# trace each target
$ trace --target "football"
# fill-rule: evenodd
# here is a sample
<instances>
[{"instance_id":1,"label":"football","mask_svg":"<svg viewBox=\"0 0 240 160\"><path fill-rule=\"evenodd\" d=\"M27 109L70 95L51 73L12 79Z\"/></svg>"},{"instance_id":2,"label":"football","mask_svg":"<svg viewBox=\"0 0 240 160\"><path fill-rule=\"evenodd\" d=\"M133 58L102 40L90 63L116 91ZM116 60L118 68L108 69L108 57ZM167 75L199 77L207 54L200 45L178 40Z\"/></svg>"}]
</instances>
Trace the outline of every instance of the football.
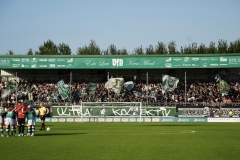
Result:
<instances>
[{"instance_id":1,"label":"football","mask_svg":"<svg viewBox=\"0 0 240 160\"><path fill-rule=\"evenodd\" d=\"M50 131L50 127L47 127L47 131Z\"/></svg>"}]
</instances>

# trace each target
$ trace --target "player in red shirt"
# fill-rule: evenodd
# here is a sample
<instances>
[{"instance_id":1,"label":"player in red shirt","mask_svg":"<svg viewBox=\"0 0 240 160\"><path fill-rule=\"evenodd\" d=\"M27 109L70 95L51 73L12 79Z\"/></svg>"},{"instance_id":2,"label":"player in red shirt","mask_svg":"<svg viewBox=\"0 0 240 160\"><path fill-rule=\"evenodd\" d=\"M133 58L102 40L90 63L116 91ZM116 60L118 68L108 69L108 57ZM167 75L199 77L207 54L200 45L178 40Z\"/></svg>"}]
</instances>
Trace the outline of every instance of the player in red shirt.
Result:
<instances>
[{"instance_id":1,"label":"player in red shirt","mask_svg":"<svg viewBox=\"0 0 240 160\"><path fill-rule=\"evenodd\" d=\"M25 101L23 104L20 102L19 101L15 108L16 113L17 111L18 123L18 127L19 135L17 136L24 136L24 130L25 122L26 114L28 110L27 104L28 105Z\"/></svg>"}]
</instances>

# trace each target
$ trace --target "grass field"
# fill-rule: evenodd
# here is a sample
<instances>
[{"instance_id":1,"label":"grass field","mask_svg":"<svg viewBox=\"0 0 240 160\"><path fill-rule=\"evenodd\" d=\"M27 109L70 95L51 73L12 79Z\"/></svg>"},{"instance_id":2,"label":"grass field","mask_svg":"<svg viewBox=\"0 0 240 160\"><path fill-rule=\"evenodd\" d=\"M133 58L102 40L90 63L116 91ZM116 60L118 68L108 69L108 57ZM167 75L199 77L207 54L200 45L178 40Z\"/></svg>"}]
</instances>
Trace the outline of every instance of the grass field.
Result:
<instances>
[{"instance_id":1,"label":"grass field","mask_svg":"<svg viewBox=\"0 0 240 160\"><path fill-rule=\"evenodd\" d=\"M160 160L164 159L169 160L204 160L208 159L221 160L225 160L238 159L240 152L240 123L127 123L121 122L123 123L46 123L52 129L49 131L39 131L40 122L37 125L36 137L0 137L0 142L1 150L0 159L8 160L9 159L29 159L33 160L38 159L73 159L92 160L96 159L133 160Z\"/></svg>"}]
</instances>

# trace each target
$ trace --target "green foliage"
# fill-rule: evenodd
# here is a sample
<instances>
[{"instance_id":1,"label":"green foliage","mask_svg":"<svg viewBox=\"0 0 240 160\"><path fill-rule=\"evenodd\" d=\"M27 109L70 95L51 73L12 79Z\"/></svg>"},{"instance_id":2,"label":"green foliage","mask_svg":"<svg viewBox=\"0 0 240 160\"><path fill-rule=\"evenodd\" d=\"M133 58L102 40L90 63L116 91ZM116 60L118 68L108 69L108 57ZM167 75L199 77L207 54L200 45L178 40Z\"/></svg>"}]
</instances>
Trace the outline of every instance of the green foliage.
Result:
<instances>
[{"instance_id":1,"label":"green foliage","mask_svg":"<svg viewBox=\"0 0 240 160\"><path fill-rule=\"evenodd\" d=\"M27 53L27 55L33 55L34 54L31 48L30 48Z\"/></svg>"},{"instance_id":2,"label":"green foliage","mask_svg":"<svg viewBox=\"0 0 240 160\"><path fill-rule=\"evenodd\" d=\"M51 40L47 40L43 45L39 46L39 51L35 52L35 54L40 55L58 55L58 49L57 45L52 42Z\"/></svg>"},{"instance_id":3,"label":"green foliage","mask_svg":"<svg viewBox=\"0 0 240 160\"><path fill-rule=\"evenodd\" d=\"M14 55L13 51L11 50L9 50L7 54L8 55Z\"/></svg>"},{"instance_id":4,"label":"green foliage","mask_svg":"<svg viewBox=\"0 0 240 160\"><path fill-rule=\"evenodd\" d=\"M89 45L87 46L85 45L84 47L80 47L77 49L77 53L75 54L80 55L101 55L101 51L99 46L97 46L96 42L93 40L91 40Z\"/></svg>"},{"instance_id":5,"label":"green foliage","mask_svg":"<svg viewBox=\"0 0 240 160\"><path fill-rule=\"evenodd\" d=\"M134 54L139 55L144 55L144 53L145 55L144 50L142 46L140 47L134 48Z\"/></svg>"},{"instance_id":6,"label":"green foliage","mask_svg":"<svg viewBox=\"0 0 240 160\"><path fill-rule=\"evenodd\" d=\"M140 47L135 47L133 52L131 53L138 55L142 55L147 54L145 55L164 54L201 54L232 53L240 53L240 39L237 40L229 43L227 43L227 40L219 39L217 46L216 46L215 42L210 42L209 46L206 46L206 45L202 43L198 46L196 42L194 42L191 44L185 46L181 46L180 51L178 51L176 47L177 47L176 43L174 40L170 41L167 45L164 42L158 41L157 45L154 47L150 44L149 46L144 49L145 48L141 45ZM76 52L77 55L128 55L129 53L125 48L121 49L119 49L113 44L112 44L105 50L101 50L94 40L90 40L90 44L88 45L84 45L83 47L79 47ZM33 53L32 49L30 48L27 53L27 55L71 55L72 53L71 49L70 49L69 45L68 45L64 43L60 43L58 46L51 41L52 40L47 40L44 44L39 46L39 50L38 50ZM9 50L7 54L8 55L14 55L13 51Z\"/></svg>"},{"instance_id":7,"label":"green foliage","mask_svg":"<svg viewBox=\"0 0 240 160\"><path fill-rule=\"evenodd\" d=\"M71 55L71 53L72 53L70 48L69 45L62 43L60 43L58 47L58 49L59 53L57 54L62 55Z\"/></svg>"},{"instance_id":8,"label":"green foliage","mask_svg":"<svg viewBox=\"0 0 240 160\"><path fill-rule=\"evenodd\" d=\"M155 53L158 54L168 54L168 52L165 44L163 43L165 42L158 42L157 46L155 48Z\"/></svg>"}]
</instances>

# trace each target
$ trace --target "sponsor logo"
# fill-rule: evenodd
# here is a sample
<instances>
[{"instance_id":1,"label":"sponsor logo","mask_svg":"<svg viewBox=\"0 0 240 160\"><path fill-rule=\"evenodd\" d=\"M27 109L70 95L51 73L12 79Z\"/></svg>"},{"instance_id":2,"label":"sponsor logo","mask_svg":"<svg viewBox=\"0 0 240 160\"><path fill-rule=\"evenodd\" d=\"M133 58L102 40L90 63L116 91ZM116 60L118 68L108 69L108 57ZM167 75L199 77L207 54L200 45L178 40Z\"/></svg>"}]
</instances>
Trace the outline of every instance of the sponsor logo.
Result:
<instances>
[{"instance_id":1,"label":"sponsor logo","mask_svg":"<svg viewBox=\"0 0 240 160\"><path fill-rule=\"evenodd\" d=\"M152 121L155 122L159 122L159 118L153 118Z\"/></svg>"},{"instance_id":2,"label":"sponsor logo","mask_svg":"<svg viewBox=\"0 0 240 160\"><path fill-rule=\"evenodd\" d=\"M82 120L80 118L76 118L75 120L76 122L80 122Z\"/></svg>"},{"instance_id":3,"label":"sponsor logo","mask_svg":"<svg viewBox=\"0 0 240 160\"><path fill-rule=\"evenodd\" d=\"M112 122L112 118L107 118L106 121L108 122Z\"/></svg>"},{"instance_id":4,"label":"sponsor logo","mask_svg":"<svg viewBox=\"0 0 240 160\"><path fill-rule=\"evenodd\" d=\"M189 62L189 57L184 57L184 61L186 62Z\"/></svg>"},{"instance_id":5,"label":"sponsor logo","mask_svg":"<svg viewBox=\"0 0 240 160\"><path fill-rule=\"evenodd\" d=\"M31 68L37 68L37 64L33 64L32 63Z\"/></svg>"},{"instance_id":6,"label":"sponsor logo","mask_svg":"<svg viewBox=\"0 0 240 160\"><path fill-rule=\"evenodd\" d=\"M65 118L59 118L59 122L65 122Z\"/></svg>"},{"instance_id":7,"label":"sponsor logo","mask_svg":"<svg viewBox=\"0 0 240 160\"><path fill-rule=\"evenodd\" d=\"M236 64L240 63L240 58L230 58L229 60L229 64Z\"/></svg>"},{"instance_id":8,"label":"sponsor logo","mask_svg":"<svg viewBox=\"0 0 240 160\"><path fill-rule=\"evenodd\" d=\"M199 61L199 58L192 58L193 61Z\"/></svg>"},{"instance_id":9,"label":"sponsor logo","mask_svg":"<svg viewBox=\"0 0 240 160\"><path fill-rule=\"evenodd\" d=\"M166 62L165 67L170 68L172 67L172 64L171 63L167 63Z\"/></svg>"},{"instance_id":10,"label":"sponsor logo","mask_svg":"<svg viewBox=\"0 0 240 160\"><path fill-rule=\"evenodd\" d=\"M201 58L201 60L206 61L210 60L207 58Z\"/></svg>"},{"instance_id":11,"label":"sponsor logo","mask_svg":"<svg viewBox=\"0 0 240 160\"><path fill-rule=\"evenodd\" d=\"M206 122L206 119L200 118L202 119L198 118L196 118L195 117L194 122Z\"/></svg>"},{"instance_id":12,"label":"sponsor logo","mask_svg":"<svg viewBox=\"0 0 240 160\"><path fill-rule=\"evenodd\" d=\"M13 67L20 67L20 64L13 64Z\"/></svg>"},{"instance_id":13,"label":"sponsor logo","mask_svg":"<svg viewBox=\"0 0 240 160\"><path fill-rule=\"evenodd\" d=\"M98 121L100 122L104 122L104 118L99 118Z\"/></svg>"},{"instance_id":14,"label":"sponsor logo","mask_svg":"<svg viewBox=\"0 0 240 160\"><path fill-rule=\"evenodd\" d=\"M151 122L151 118L145 118L145 122Z\"/></svg>"},{"instance_id":15,"label":"sponsor logo","mask_svg":"<svg viewBox=\"0 0 240 160\"><path fill-rule=\"evenodd\" d=\"M120 118L114 118L114 122L120 122Z\"/></svg>"},{"instance_id":16,"label":"sponsor logo","mask_svg":"<svg viewBox=\"0 0 240 160\"><path fill-rule=\"evenodd\" d=\"M227 58L221 57L220 58L221 63L222 62L226 62L227 60Z\"/></svg>"},{"instance_id":17,"label":"sponsor logo","mask_svg":"<svg viewBox=\"0 0 240 160\"><path fill-rule=\"evenodd\" d=\"M83 118L83 122L88 122L88 118Z\"/></svg>"},{"instance_id":18,"label":"sponsor logo","mask_svg":"<svg viewBox=\"0 0 240 160\"><path fill-rule=\"evenodd\" d=\"M49 64L50 69L51 68L55 68L55 64Z\"/></svg>"},{"instance_id":19,"label":"sponsor logo","mask_svg":"<svg viewBox=\"0 0 240 160\"><path fill-rule=\"evenodd\" d=\"M20 62L22 60L18 59L11 59L15 62Z\"/></svg>"},{"instance_id":20,"label":"sponsor logo","mask_svg":"<svg viewBox=\"0 0 240 160\"><path fill-rule=\"evenodd\" d=\"M130 122L135 122L137 120L134 118L130 118Z\"/></svg>"},{"instance_id":21,"label":"sponsor logo","mask_svg":"<svg viewBox=\"0 0 240 160\"><path fill-rule=\"evenodd\" d=\"M49 62L56 62L56 59L48 59Z\"/></svg>"},{"instance_id":22,"label":"sponsor logo","mask_svg":"<svg viewBox=\"0 0 240 160\"><path fill-rule=\"evenodd\" d=\"M33 62L37 62L36 58L34 58L30 61Z\"/></svg>"},{"instance_id":23,"label":"sponsor logo","mask_svg":"<svg viewBox=\"0 0 240 160\"><path fill-rule=\"evenodd\" d=\"M210 64L210 66L218 66L218 64Z\"/></svg>"},{"instance_id":24,"label":"sponsor logo","mask_svg":"<svg viewBox=\"0 0 240 160\"><path fill-rule=\"evenodd\" d=\"M189 119L185 118L180 118L179 117L178 122L189 122Z\"/></svg>"},{"instance_id":25,"label":"sponsor logo","mask_svg":"<svg viewBox=\"0 0 240 160\"><path fill-rule=\"evenodd\" d=\"M65 67L65 65L57 65L57 67Z\"/></svg>"},{"instance_id":26,"label":"sponsor logo","mask_svg":"<svg viewBox=\"0 0 240 160\"><path fill-rule=\"evenodd\" d=\"M211 61L218 61L220 59L216 58L211 58Z\"/></svg>"},{"instance_id":27,"label":"sponsor logo","mask_svg":"<svg viewBox=\"0 0 240 160\"><path fill-rule=\"evenodd\" d=\"M229 65L227 64L218 64L221 65Z\"/></svg>"},{"instance_id":28,"label":"sponsor logo","mask_svg":"<svg viewBox=\"0 0 240 160\"><path fill-rule=\"evenodd\" d=\"M128 118L122 118L122 122L128 122Z\"/></svg>"},{"instance_id":29,"label":"sponsor logo","mask_svg":"<svg viewBox=\"0 0 240 160\"><path fill-rule=\"evenodd\" d=\"M203 63L203 67L207 67L207 63Z\"/></svg>"},{"instance_id":30,"label":"sponsor logo","mask_svg":"<svg viewBox=\"0 0 240 160\"><path fill-rule=\"evenodd\" d=\"M200 65L192 64L192 66L198 66Z\"/></svg>"},{"instance_id":31,"label":"sponsor logo","mask_svg":"<svg viewBox=\"0 0 240 160\"><path fill-rule=\"evenodd\" d=\"M58 122L58 119L56 118L52 118L52 122Z\"/></svg>"},{"instance_id":32,"label":"sponsor logo","mask_svg":"<svg viewBox=\"0 0 240 160\"><path fill-rule=\"evenodd\" d=\"M29 62L29 59L27 58L22 58L22 62Z\"/></svg>"},{"instance_id":33,"label":"sponsor logo","mask_svg":"<svg viewBox=\"0 0 240 160\"><path fill-rule=\"evenodd\" d=\"M48 66L46 65L39 65L39 67L43 67L46 68Z\"/></svg>"},{"instance_id":34,"label":"sponsor logo","mask_svg":"<svg viewBox=\"0 0 240 160\"><path fill-rule=\"evenodd\" d=\"M112 59L112 65L118 67L119 66L123 66L123 59Z\"/></svg>"},{"instance_id":35,"label":"sponsor logo","mask_svg":"<svg viewBox=\"0 0 240 160\"><path fill-rule=\"evenodd\" d=\"M167 62L171 62L172 58L171 60L171 57L165 60Z\"/></svg>"},{"instance_id":36,"label":"sponsor logo","mask_svg":"<svg viewBox=\"0 0 240 160\"><path fill-rule=\"evenodd\" d=\"M64 59L60 58L62 59L57 59L58 62L62 62L66 60Z\"/></svg>"},{"instance_id":37,"label":"sponsor logo","mask_svg":"<svg viewBox=\"0 0 240 160\"><path fill-rule=\"evenodd\" d=\"M48 61L48 59L39 59L40 62L44 62Z\"/></svg>"},{"instance_id":38,"label":"sponsor logo","mask_svg":"<svg viewBox=\"0 0 240 160\"><path fill-rule=\"evenodd\" d=\"M73 122L73 118L69 118L68 117L67 122Z\"/></svg>"},{"instance_id":39,"label":"sponsor logo","mask_svg":"<svg viewBox=\"0 0 240 160\"><path fill-rule=\"evenodd\" d=\"M181 61L181 58L173 58L174 61Z\"/></svg>"},{"instance_id":40,"label":"sponsor logo","mask_svg":"<svg viewBox=\"0 0 240 160\"><path fill-rule=\"evenodd\" d=\"M191 66L191 64L183 64L183 66Z\"/></svg>"},{"instance_id":41,"label":"sponsor logo","mask_svg":"<svg viewBox=\"0 0 240 160\"><path fill-rule=\"evenodd\" d=\"M67 60L68 63L72 63L73 62L73 58L69 58L71 59Z\"/></svg>"},{"instance_id":42,"label":"sponsor logo","mask_svg":"<svg viewBox=\"0 0 240 160\"><path fill-rule=\"evenodd\" d=\"M171 118L164 118L163 117L162 122L172 122L175 121Z\"/></svg>"}]
</instances>

